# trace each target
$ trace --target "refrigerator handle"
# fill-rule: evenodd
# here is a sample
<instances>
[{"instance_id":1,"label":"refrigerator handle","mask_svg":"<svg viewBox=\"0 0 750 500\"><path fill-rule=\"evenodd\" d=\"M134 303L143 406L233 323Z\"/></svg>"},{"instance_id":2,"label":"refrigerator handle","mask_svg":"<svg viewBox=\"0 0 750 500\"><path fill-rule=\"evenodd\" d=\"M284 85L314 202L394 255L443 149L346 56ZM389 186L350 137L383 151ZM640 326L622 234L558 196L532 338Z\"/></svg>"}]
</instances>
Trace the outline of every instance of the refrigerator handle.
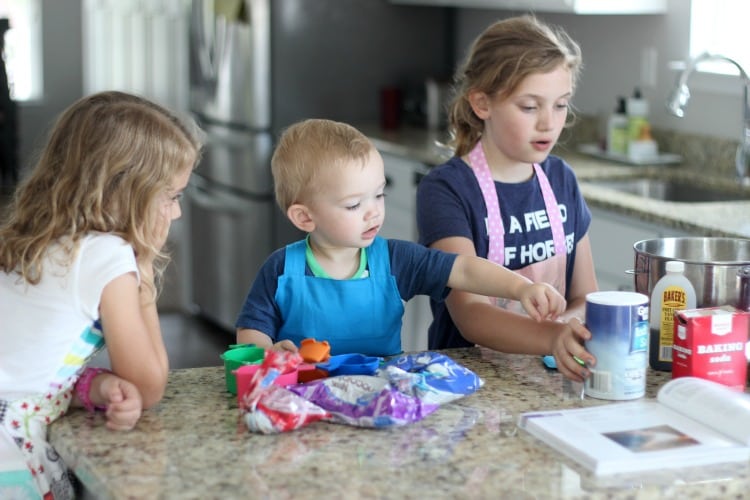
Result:
<instances>
[{"instance_id":1,"label":"refrigerator handle","mask_svg":"<svg viewBox=\"0 0 750 500\"><path fill-rule=\"evenodd\" d=\"M216 34L214 28L215 17L213 1L197 0L193 0L191 6L190 29L192 33L192 41L194 43L202 81L211 81L215 79L216 75L216 70L214 62L214 56L215 48L214 43Z\"/></svg>"}]
</instances>

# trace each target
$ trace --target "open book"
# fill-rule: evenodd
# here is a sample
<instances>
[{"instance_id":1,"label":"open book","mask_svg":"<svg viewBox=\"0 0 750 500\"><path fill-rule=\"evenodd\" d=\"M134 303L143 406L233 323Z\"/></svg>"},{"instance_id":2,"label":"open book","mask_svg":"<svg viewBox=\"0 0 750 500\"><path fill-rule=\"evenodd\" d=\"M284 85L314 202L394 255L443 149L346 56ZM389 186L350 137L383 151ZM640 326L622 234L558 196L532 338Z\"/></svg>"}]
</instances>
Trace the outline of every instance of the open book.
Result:
<instances>
[{"instance_id":1,"label":"open book","mask_svg":"<svg viewBox=\"0 0 750 500\"><path fill-rule=\"evenodd\" d=\"M557 450L567 455L598 475L744 461L750 460L750 395L732 390L721 384L693 377L681 377L670 381L660 388L656 399L608 404L584 408L525 413L520 416L519 426Z\"/></svg>"}]
</instances>

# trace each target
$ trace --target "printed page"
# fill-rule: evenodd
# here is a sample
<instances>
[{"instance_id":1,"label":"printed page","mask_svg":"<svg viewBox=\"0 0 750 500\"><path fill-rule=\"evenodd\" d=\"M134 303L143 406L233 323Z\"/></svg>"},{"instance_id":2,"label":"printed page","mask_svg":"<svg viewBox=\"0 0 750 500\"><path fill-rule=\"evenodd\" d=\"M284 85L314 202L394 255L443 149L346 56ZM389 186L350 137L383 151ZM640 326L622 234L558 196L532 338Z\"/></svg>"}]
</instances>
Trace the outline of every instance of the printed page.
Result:
<instances>
[{"instance_id":1,"label":"printed page","mask_svg":"<svg viewBox=\"0 0 750 500\"><path fill-rule=\"evenodd\" d=\"M750 457L750 449L716 431L653 400L641 400L636 402L614 403L591 407L565 410L526 413L521 416L520 426L557 450L569 456L597 474L607 474L692 466L746 460Z\"/></svg>"},{"instance_id":2,"label":"printed page","mask_svg":"<svg viewBox=\"0 0 750 500\"><path fill-rule=\"evenodd\" d=\"M692 377L680 377L667 383L659 390L657 398L661 403L722 433L738 441L746 446L750 446L750 395L735 391L723 385L703 379Z\"/></svg>"}]
</instances>

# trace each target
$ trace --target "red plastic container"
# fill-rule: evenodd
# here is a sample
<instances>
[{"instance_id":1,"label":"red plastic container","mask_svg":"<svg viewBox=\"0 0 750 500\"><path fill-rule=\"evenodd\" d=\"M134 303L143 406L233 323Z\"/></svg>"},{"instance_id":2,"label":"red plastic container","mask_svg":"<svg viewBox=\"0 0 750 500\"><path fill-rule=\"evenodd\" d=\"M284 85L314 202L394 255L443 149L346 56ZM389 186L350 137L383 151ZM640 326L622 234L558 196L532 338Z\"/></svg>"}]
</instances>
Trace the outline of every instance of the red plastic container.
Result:
<instances>
[{"instance_id":1,"label":"red plastic container","mask_svg":"<svg viewBox=\"0 0 750 500\"><path fill-rule=\"evenodd\" d=\"M248 389L253 376L260 367L260 363L255 365L244 365L233 371L236 378L238 401ZM274 380L274 384L284 387L298 382L298 370L294 370L280 375Z\"/></svg>"}]
</instances>

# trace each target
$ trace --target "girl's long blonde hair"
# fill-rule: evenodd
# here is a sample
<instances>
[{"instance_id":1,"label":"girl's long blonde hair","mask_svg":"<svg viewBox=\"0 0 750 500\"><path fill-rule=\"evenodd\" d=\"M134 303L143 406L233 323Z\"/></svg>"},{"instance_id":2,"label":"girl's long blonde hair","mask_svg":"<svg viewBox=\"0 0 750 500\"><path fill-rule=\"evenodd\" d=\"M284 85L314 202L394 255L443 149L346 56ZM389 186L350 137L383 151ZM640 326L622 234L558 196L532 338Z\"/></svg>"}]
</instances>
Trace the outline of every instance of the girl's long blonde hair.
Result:
<instances>
[{"instance_id":1,"label":"girl's long blonde hair","mask_svg":"<svg viewBox=\"0 0 750 500\"><path fill-rule=\"evenodd\" d=\"M546 25L530 14L501 20L491 25L480 34L472 45L467 59L455 76L454 86L455 92L450 108L449 119L456 156L466 156L481 136L485 124L474 113L469 102L469 93L479 91L491 96L496 95L502 98L511 95L525 78L531 74L549 72L564 64L571 72L574 88L582 66L580 47L561 29Z\"/></svg>"},{"instance_id":2,"label":"girl's long blonde hair","mask_svg":"<svg viewBox=\"0 0 750 500\"><path fill-rule=\"evenodd\" d=\"M94 94L78 100L61 114L51 131L48 141L31 173L19 186L0 230L0 271L17 274L29 284L37 284L42 276L45 253L52 243L61 243L71 261L82 237L91 232L114 233L132 245L139 264L153 261L154 282L144 282L156 298L158 283L169 257L162 252L156 237L162 203L175 177L186 169L193 169L199 159L202 146L197 126L189 120L182 121L162 107L140 97L120 92L112 91ZM151 273L141 268L141 275L149 277Z\"/></svg>"}]
</instances>

